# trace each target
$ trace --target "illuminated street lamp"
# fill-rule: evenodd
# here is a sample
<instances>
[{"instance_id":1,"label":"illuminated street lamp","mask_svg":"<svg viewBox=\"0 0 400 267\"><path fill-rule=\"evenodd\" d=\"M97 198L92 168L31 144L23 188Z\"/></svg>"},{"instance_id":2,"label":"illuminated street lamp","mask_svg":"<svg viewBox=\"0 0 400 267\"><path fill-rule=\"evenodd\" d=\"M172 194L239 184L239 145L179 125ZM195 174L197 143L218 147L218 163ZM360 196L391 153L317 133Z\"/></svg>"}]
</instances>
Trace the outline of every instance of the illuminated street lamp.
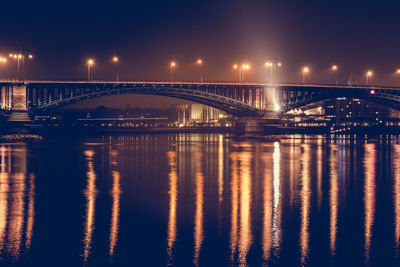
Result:
<instances>
[{"instance_id":1,"label":"illuminated street lamp","mask_svg":"<svg viewBox=\"0 0 400 267\"><path fill-rule=\"evenodd\" d=\"M91 69L91 68L94 64L94 60L93 59L89 59L87 60L88 70L88 81L92 80Z\"/></svg>"},{"instance_id":2,"label":"illuminated street lamp","mask_svg":"<svg viewBox=\"0 0 400 267\"><path fill-rule=\"evenodd\" d=\"M198 59L196 62L196 63L200 68L200 73L201 71L200 75L201 73L200 77L201 75L200 79L201 77L200 81L203 82L203 79L202 68L201 68L203 64L203 60L202 59Z\"/></svg>"},{"instance_id":3,"label":"illuminated street lamp","mask_svg":"<svg viewBox=\"0 0 400 267\"><path fill-rule=\"evenodd\" d=\"M173 70L176 66L176 62L172 61L170 64L170 71L171 81L173 81Z\"/></svg>"},{"instance_id":4,"label":"illuminated street lamp","mask_svg":"<svg viewBox=\"0 0 400 267\"><path fill-rule=\"evenodd\" d=\"M249 70L250 68L251 67L247 64L242 64L241 68L242 70L242 81L246 80L245 79L245 75L244 75L246 70Z\"/></svg>"},{"instance_id":5,"label":"illuminated street lamp","mask_svg":"<svg viewBox=\"0 0 400 267\"><path fill-rule=\"evenodd\" d=\"M400 75L400 69L397 69L396 73L399 75Z\"/></svg>"},{"instance_id":6,"label":"illuminated street lamp","mask_svg":"<svg viewBox=\"0 0 400 267\"><path fill-rule=\"evenodd\" d=\"M331 71L335 73L335 79L336 77L335 81L337 85L338 82L337 79L337 75L336 75L338 71L338 66L336 65L332 65L331 67Z\"/></svg>"},{"instance_id":7,"label":"illuminated street lamp","mask_svg":"<svg viewBox=\"0 0 400 267\"><path fill-rule=\"evenodd\" d=\"M239 64L234 64L233 67L234 70L238 70L239 77L239 81L244 81L244 73L245 71L250 69L250 65L246 64L238 65Z\"/></svg>"},{"instance_id":8,"label":"illuminated street lamp","mask_svg":"<svg viewBox=\"0 0 400 267\"><path fill-rule=\"evenodd\" d=\"M28 57L28 59L33 59L33 55L31 54L27 54L24 49L22 53L10 53L9 56L12 60L13 59L17 61L17 76L18 82L21 78L21 75L23 79L25 78L24 75L25 57ZM22 61L22 68L21 68L20 64L21 66L21 59Z\"/></svg>"},{"instance_id":9,"label":"illuminated street lamp","mask_svg":"<svg viewBox=\"0 0 400 267\"><path fill-rule=\"evenodd\" d=\"M366 77L367 85L369 85L369 78L372 77L373 73L371 70L368 70L366 73Z\"/></svg>"},{"instance_id":10,"label":"illuminated street lamp","mask_svg":"<svg viewBox=\"0 0 400 267\"><path fill-rule=\"evenodd\" d=\"M273 72L275 68L283 66L281 62L270 61L266 61L268 62L265 62L265 67L270 70L270 83L273 84Z\"/></svg>"},{"instance_id":11,"label":"illuminated street lamp","mask_svg":"<svg viewBox=\"0 0 400 267\"><path fill-rule=\"evenodd\" d=\"M241 71L238 65L236 64L234 64L233 67L234 70L238 70L238 77L239 77L238 81L240 81L241 77Z\"/></svg>"},{"instance_id":12,"label":"illuminated street lamp","mask_svg":"<svg viewBox=\"0 0 400 267\"><path fill-rule=\"evenodd\" d=\"M310 72L310 68L308 66L304 66L306 67L303 67L302 71L303 83L305 83L306 75Z\"/></svg>"},{"instance_id":13,"label":"illuminated street lamp","mask_svg":"<svg viewBox=\"0 0 400 267\"><path fill-rule=\"evenodd\" d=\"M112 58L112 61L116 66L119 62L119 57L115 56ZM116 75L116 81L119 81L119 75L118 70L117 68Z\"/></svg>"}]
</instances>

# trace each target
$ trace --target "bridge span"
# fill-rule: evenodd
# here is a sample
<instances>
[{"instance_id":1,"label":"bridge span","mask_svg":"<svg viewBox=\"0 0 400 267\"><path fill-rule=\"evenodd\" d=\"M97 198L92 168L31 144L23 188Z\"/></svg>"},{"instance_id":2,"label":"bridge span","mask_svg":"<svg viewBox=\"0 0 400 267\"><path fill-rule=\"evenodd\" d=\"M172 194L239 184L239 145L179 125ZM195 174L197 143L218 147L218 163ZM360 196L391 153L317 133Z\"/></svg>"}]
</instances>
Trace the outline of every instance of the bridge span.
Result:
<instances>
[{"instance_id":1,"label":"bridge span","mask_svg":"<svg viewBox=\"0 0 400 267\"><path fill-rule=\"evenodd\" d=\"M21 82L8 80L2 80L0 84L0 106L3 111L8 112L19 110L25 110L31 114L38 114L49 113L54 110L71 104L105 96L124 94L142 94L166 96L179 98L211 106L238 117L263 117L267 114L278 114L316 102L334 98L342 97L362 99L394 108L400 111L400 87L367 86L359 85L334 85L312 84L290 84L286 83L276 84L241 82L177 82L155 81L65 81L40 81L34 80Z\"/></svg>"}]
</instances>

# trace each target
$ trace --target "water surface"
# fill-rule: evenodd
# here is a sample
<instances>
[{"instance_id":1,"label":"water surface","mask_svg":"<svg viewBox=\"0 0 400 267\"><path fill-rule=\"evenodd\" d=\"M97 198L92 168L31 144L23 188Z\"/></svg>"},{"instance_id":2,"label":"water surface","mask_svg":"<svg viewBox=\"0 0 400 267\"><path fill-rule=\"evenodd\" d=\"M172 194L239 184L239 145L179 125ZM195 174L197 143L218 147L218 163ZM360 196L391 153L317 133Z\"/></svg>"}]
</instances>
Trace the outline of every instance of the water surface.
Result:
<instances>
[{"instance_id":1,"label":"water surface","mask_svg":"<svg viewBox=\"0 0 400 267\"><path fill-rule=\"evenodd\" d=\"M134 266L263 266L361 266L366 265L395 266L400 264L400 145L397 140L332 140L317 136L297 136L273 142L258 140L238 140L217 134L156 134L150 135L117 135L75 140L51 140L0 144L0 265L23 266L101 266L105 265Z\"/></svg>"}]
</instances>

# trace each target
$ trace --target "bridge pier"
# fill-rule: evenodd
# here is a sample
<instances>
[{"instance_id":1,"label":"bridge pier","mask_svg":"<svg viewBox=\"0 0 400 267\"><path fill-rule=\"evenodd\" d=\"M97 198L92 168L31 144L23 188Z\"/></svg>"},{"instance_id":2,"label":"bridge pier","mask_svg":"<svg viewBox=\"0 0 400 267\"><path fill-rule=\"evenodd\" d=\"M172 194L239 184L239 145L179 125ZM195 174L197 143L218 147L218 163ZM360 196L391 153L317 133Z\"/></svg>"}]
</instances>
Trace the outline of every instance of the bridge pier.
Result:
<instances>
[{"instance_id":1,"label":"bridge pier","mask_svg":"<svg viewBox=\"0 0 400 267\"><path fill-rule=\"evenodd\" d=\"M11 90L12 94L11 109L10 108L11 113L8 119L9 122L30 122L31 120L28 114L27 105L27 89L25 85L18 84L16 85L12 85Z\"/></svg>"},{"instance_id":2,"label":"bridge pier","mask_svg":"<svg viewBox=\"0 0 400 267\"><path fill-rule=\"evenodd\" d=\"M269 112L267 111L263 117L247 117L239 118L236 123L236 128L239 134L251 136L257 135L268 134L276 134L280 132L280 119L276 112Z\"/></svg>"}]
</instances>

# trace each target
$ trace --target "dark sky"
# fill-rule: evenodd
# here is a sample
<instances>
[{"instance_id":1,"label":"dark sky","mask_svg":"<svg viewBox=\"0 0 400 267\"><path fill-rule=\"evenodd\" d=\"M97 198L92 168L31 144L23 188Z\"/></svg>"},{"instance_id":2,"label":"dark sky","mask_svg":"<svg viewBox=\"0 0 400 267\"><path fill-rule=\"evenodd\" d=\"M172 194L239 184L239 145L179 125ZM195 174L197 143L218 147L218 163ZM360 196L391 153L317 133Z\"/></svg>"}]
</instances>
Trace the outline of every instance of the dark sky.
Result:
<instances>
[{"instance_id":1,"label":"dark sky","mask_svg":"<svg viewBox=\"0 0 400 267\"><path fill-rule=\"evenodd\" d=\"M203 71L206 80L232 80L237 77L232 68L232 64L246 62L252 66L246 76L247 80L266 81L266 71L262 64L271 57L283 62L283 66L279 72L281 81L297 82L301 79L300 68L307 64L311 69L310 79L314 82L331 82L333 78L329 70L330 65L339 64L339 80L347 82L350 72L355 79L362 80L367 69L375 70L373 80L378 84L400 85L400 78L392 74L400 65L400 1L325 1L321 0L231 1L186 0L182 1L62 1L2 1L0 31L0 54L6 55L23 47L30 50L36 57L26 65L26 77L34 79L85 79L87 75L86 59L91 56L97 61L93 70L95 79L114 79L116 70L110 60L113 55L118 55L121 61L118 67L122 80L169 80L169 62L175 59L178 65L175 71L175 78L181 80L199 80L200 72L194 62L200 56L204 61ZM0 66L0 78L10 78L16 72L15 61L5 66Z\"/></svg>"}]
</instances>

